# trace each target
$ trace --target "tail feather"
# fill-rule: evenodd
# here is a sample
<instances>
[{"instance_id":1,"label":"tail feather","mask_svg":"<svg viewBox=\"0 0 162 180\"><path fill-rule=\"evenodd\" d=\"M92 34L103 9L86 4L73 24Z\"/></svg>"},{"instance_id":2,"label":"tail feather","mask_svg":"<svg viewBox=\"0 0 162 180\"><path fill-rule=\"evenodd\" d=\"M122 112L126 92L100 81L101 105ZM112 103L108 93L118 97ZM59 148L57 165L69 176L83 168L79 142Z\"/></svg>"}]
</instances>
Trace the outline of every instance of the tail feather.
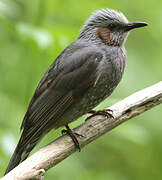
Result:
<instances>
[{"instance_id":1,"label":"tail feather","mask_svg":"<svg viewBox=\"0 0 162 180\"><path fill-rule=\"evenodd\" d=\"M6 174L18 165L21 161L21 154L16 152L16 148L14 152L14 153L11 158L8 166L5 172L5 174Z\"/></svg>"},{"instance_id":2,"label":"tail feather","mask_svg":"<svg viewBox=\"0 0 162 180\"><path fill-rule=\"evenodd\" d=\"M36 145L41 138L42 137L35 139L33 140L35 141L32 141L29 143L25 145L27 146L23 147L22 148L22 143L24 139L24 134L22 133L21 137L15 150L11 158L8 166L5 172L5 174L6 174L16 167L19 164L26 159L32 150Z\"/></svg>"}]
</instances>

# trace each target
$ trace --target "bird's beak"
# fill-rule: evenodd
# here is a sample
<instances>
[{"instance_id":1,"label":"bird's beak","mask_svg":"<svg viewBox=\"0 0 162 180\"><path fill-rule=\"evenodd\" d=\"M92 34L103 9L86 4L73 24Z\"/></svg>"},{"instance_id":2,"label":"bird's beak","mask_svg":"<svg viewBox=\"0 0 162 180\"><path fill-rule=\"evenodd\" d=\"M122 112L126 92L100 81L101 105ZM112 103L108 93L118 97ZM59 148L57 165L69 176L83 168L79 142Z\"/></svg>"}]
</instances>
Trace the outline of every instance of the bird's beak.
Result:
<instances>
[{"instance_id":1,"label":"bird's beak","mask_svg":"<svg viewBox=\"0 0 162 180\"><path fill-rule=\"evenodd\" d=\"M124 28L125 32L132 30L132 29L137 28L143 27L148 25L148 24L144 22L140 22L132 21L128 23Z\"/></svg>"}]
</instances>

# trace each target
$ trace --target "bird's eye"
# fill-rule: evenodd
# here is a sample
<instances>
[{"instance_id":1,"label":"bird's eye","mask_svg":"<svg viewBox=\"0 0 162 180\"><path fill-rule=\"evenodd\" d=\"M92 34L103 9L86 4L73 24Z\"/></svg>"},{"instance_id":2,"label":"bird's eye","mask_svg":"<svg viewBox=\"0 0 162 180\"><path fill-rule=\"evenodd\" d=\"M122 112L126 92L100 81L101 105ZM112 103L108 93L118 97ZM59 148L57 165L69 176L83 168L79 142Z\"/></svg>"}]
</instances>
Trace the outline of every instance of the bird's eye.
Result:
<instances>
[{"instance_id":1,"label":"bird's eye","mask_svg":"<svg viewBox=\"0 0 162 180\"><path fill-rule=\"evenodd\" d=\"M109 24L108 27L108 29L113 30L114 30L116 26L114 25L116 24Z\"/></svg>"}]
</instances>

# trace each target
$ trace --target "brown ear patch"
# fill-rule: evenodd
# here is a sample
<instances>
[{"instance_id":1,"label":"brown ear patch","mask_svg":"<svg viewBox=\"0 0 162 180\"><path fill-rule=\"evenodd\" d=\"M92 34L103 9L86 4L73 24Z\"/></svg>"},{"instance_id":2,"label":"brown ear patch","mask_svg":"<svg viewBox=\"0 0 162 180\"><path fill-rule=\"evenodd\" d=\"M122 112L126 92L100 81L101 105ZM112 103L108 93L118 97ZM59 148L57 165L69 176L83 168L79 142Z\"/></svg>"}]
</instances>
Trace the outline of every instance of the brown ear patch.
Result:
<instances>
[{"instance_id":1,"label":"brown ear patch","mask_svg":"<svg viewBox=\"0 0 162 180\"><path fill-rule=\"evenodd\" d=\"M106 28L99 27L96 32L96 35L101 39L103 43L108 44L110 46L119 46L119 43L114 41L110 39L110 31Z\"/></svg>"},{"instance_id":2,"label":"brown ear patch","mask_svg":"<svg viewBox=\"0 0 162 180\"><path fill-rule=\"evenodd\" d=\"M106 28L99 27L96 32L96 34L102 41L103 42L107 44L110 44L110 33L108 29Z\"/></svg>"}]
</instances>

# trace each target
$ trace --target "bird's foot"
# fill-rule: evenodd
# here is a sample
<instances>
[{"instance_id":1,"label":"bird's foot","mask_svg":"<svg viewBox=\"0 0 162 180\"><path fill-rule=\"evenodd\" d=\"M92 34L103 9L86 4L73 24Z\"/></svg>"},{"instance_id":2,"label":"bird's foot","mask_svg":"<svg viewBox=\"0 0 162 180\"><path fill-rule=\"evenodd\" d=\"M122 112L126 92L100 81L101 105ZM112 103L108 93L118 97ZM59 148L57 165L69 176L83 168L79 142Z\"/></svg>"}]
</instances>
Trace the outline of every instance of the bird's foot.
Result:
<instances>
[{"instance_id":1,"label":"bird's foot","mask_svg":"<svg viewBox=\"0 0 162 180\"><path fill-rule=\"evenodd\" d=\"M114 112L110 109L106 109L102 110L97 110L99 111L95 110L92 110L87 113L93 114L91 116L87 117L86 121L93 117L97 115L102 115L108 118L110 118L108 117L114 118L113 113Z\"/></svg>"},{"instance_id":2,"label":"bird's foot","mask_svg":"<svg viewBox=\"0 0 162 180\"><path fill-rule=\"evenodd\" d=\"M69 135L72 139L76 147L79 151L80 153L81 150L80 145L78 141L77 136L81 137L85 137L84 136L80 134L75 132L67 125L65 125L66 129L67 130L63 129L62 132L62 134L66 134L65 133Z\"/></svg>"}]
</instances>

